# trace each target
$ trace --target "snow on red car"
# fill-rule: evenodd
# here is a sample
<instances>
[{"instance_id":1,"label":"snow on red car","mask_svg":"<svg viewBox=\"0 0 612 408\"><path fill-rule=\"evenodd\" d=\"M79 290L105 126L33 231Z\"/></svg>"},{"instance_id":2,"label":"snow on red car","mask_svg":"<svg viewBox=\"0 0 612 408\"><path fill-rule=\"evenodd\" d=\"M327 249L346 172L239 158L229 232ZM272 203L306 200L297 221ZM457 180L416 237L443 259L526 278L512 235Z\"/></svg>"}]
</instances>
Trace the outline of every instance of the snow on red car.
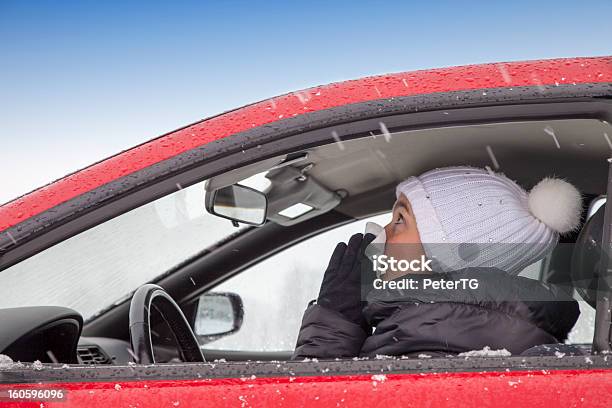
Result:
<instances>
[{"instance_id":1,"label":"snow on red car","mask_svg":"<svg viewBox=\"0 0 612 408\"><path fill-rule=\"evenodd\" d=\"M499 63L391 74L332 84L286 94L197 122L118 154L0 206L0 404L43 406L281 406L610 406L612 373L609 253L612 213L604 203L611 187L612 57ZM566 339L516 352L490 347L475 350L427 349L413 355L359 355L292 359L305 307L316 297L334 245L365 229L367 222L388 222L397 184L407 177L436 168L465 165L501 172L526 188L551 175L571 181L581 192L584 203L581 228L562 237L560 247L519 273L545 287L562 286L581 311Z\"/></svg>"}]
</instances>

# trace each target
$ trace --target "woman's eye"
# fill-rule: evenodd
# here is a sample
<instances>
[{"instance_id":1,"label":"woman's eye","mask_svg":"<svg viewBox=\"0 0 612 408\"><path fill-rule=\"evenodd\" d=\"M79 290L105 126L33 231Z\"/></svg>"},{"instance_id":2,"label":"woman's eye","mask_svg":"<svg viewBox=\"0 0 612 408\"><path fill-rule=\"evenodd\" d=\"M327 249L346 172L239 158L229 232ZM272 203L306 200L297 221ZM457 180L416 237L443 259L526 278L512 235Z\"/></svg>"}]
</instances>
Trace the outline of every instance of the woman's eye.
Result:
<instances>
[{"instance_id":1,"label":"woman's eye","mask_svg":"<svg viewBox=\"0 0 612 408\"><path fill-rule=\"evenodd\" d=\"M396 219L395 224L400 224L404 222L404 220L402 214L398 214L397 221Z\"/></svg>"}]
</instances>

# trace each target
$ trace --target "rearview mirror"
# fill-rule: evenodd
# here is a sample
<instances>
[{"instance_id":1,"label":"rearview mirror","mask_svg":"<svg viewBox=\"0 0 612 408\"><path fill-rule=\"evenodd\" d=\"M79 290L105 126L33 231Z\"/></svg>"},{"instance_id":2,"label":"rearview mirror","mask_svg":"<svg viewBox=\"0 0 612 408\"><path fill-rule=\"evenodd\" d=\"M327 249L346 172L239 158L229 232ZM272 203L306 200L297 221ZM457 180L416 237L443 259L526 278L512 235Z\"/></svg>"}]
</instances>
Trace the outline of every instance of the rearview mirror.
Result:
<instances>
[{"instance_id":1,"label":"rearview mirror","mask_svg":"<svg viewBox=\"0 0 612 408\"><path fill-rule=\"evenodd\" d=\"M206 209L212 214L238 222L253 225L261 225L265 223L267 210L267 199L265 194L255 189L238 184L235 184L218 189L212 192L207 192L206 201Z\"/></svg>"},{"instance_id":2,"label":"rearview mirror","mask_svg":"<svg viewBox=\"0 0 612 408\"><path fill-rule=\"evenodd\" d=\"M243 302L238 294L226 292L228 293L206 293L199 298L195 320L194 331L201 344L203 344L233 333L239 330L243 321Z\"/></svg>"}]
</instances>

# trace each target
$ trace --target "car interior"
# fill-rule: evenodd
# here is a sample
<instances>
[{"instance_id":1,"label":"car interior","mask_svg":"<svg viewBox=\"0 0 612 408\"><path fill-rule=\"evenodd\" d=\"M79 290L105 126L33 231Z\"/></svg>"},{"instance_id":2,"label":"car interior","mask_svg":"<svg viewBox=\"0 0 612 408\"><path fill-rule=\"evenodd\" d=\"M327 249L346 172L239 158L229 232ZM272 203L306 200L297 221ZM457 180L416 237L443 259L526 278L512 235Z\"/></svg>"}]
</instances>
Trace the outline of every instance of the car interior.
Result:
<instances>
[{"instance_id":1,"label":"car interior","mask_svg":"<svg viewBox=\"0 0 612 408\"><path fill-rule=\"evenodd\" d=\"M586 318L578 323L593 326L592 318L597 301L597 273L602 257L601 251L608 177L608 159L612 150L610 124L597 119L565 119L473 124L402 131L390 133L383 124L379 132L356 138L310 147L245 165L202 181L201 209L227 222L228 235L156 277L122 299L108 299L108 306L84 320L79 311L68 307L20 305L16 307L0 309L0 354L7 354L13 361L102 365L183 361L267 361L290 360L292 350L225 350L207 347L216 341L239 332L249 312L238 293L219 291L217 287L265 260L321 234L358 221L389 212L395 199L395 186L406 178L434 168L458 165L471 165L503 173L527 189L546 176L556 176L570 181L582 192L585 203L582 229L563 237L560 243L573 245L573 250L556 250L544 260L530 278L561 285L581 301ZM569 354L590 354L591 343L570 344L564 350ZM551 355L548 348L530 349L526 356ZM195 359L194 342L204 359ZM315 255L328 258L333 248L328 253Z\"/></svg>"}]
</instances>

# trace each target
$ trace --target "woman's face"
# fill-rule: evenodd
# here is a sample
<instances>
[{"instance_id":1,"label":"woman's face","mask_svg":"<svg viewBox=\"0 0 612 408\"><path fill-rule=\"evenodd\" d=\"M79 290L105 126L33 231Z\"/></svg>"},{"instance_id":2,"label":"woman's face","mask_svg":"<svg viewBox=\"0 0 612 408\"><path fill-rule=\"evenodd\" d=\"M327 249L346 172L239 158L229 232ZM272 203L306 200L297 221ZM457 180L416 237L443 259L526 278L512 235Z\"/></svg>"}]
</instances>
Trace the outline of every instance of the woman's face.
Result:
<instances>
[{"instance_id":1,"label":"woman's face","mask_svg":"<svg viewBox=\"0 0 612 408\"><path fill-rule=\"evenodd\" d=\"M424 253L417 227L416 220L409 201L403 193L393 205L392 219L390 223L385 226L386 240L384 253L389 257L392 257L398 260L404 259L409 261L415 259L419 259ZM393 272L387 273L386 279L393 279L403 275L403 273L398 274Z\"/></svg>"}]
</instances>

